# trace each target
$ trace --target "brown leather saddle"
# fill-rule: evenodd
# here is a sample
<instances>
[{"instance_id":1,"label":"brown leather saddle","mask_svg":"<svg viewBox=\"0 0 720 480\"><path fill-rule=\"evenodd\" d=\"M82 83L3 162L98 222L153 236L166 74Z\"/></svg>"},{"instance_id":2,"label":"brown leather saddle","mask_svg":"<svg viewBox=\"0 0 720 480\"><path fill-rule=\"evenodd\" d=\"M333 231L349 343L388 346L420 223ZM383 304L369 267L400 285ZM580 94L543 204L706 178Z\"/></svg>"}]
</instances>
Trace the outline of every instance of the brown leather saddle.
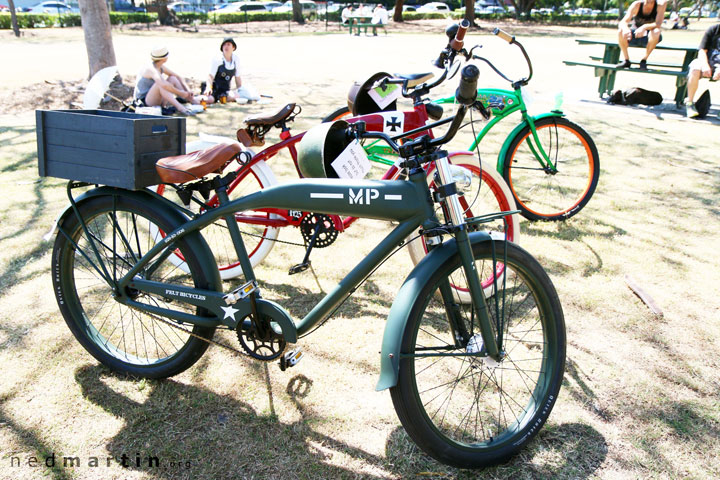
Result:
<instances>
[{"instance_id":1,"label":"brown leather saddle","mask_svg":"<svg viewBox=\"0 0 720 480\"><path fill-rule=\"evenodd\" d=\"M243 151L239 143L231 143L229 144L219 144L209 148L188 154L163 158L157 161L156 166L156 171L163 182L179 184L199 179L210 173L215 172L220 173L224 167L234 159Z\"/></svg>"},{"instance_id":2,"label":"brown leather saddle","mask_svg":"<svg viewBox=\"0 0 720 480\"><path fill-rule=\"evenodd\" d=\"M246 128L239 129L237 132L237 138L243 145L247 147L264 145L264 135L275 125L288 119L296 110L296 103L290 103L275 111L263 112L247 117L244 121Z\"/></svg>"}]
</instances>

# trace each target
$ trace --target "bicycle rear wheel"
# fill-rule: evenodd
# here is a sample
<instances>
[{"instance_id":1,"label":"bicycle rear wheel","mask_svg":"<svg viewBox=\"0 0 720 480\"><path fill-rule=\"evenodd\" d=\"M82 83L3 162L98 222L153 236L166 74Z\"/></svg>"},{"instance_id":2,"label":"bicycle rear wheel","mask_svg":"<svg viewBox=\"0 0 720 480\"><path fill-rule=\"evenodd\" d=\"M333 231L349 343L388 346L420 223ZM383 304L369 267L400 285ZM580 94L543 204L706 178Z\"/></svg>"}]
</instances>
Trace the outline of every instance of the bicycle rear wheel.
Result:
<instances>
[{"instance_id":1,"label":"bicycle rear wheel","mask_svg":"<svg viewBox=\"0 0 720 480\"><path fill-rule=\"evenodd\" d=\"M564 370L566 344L564 320L561 305L550 279L535 259L518 246L508 242L504 284L486 302L496 338L503 338L500 347L505 356L499 362L472 354L481 350L482 341L474 311L470 305L444 305L434 294L442 285L466 282L458 253L438 269L426 283L412 306L402 340L398 382L391 390L392 400L400 420L408 434L421 449L441 462L461 468L477 468L503 462L516 453L536 435L548 417L559 392ZM479 274L494 270L491 242L473 244L474 258ZM502 260L505 242L493 241L498 260ZM458 312L450 321L448 312Z\"/></svg>"},{"instance_id":2,"label":"bicycle rear wheel","mask_svg":"<svg viewBox=\"0 0 720 480\"><path fill-rule=\"evenodd\" d=\"M512 211L517 209L513 198L507 185L500 175L492 169L482 167L477 157L469 153L451 154L449 158L453 165L461 166L472 173L472 183L460 200L466 218L502 211ZM515 243L520 242L520 217L517 213L488 223L478 224L472 227L473 231L481 230L490 234L492 238L499 240L506 239ZM408 250L414 265L418 263L427 255L428 249L424 237L419 237L408 244ZM463 303L470 303L469 291L461 286L454 286L456 301ZM495 275L480 279L487 297L491 295L494 287L493 283ZM501 276L503 267L499 266L496 276ZM428 176L431 180L433 171Z\"/></svg>"},{"instance_id":3,"label":"bicycle rear wheel","mask_svg":"<svg viewBox=\"0 0 720 480\"><path fill-rule=\"evenodd\" d=\"M529 125L522 129L512 141L504 159L503 175L512 192L518 208L522 210L522 215L530 220L544 220L553 221L564 220L576 214L585 206L592 196L597 186L600 169L598 151L591 137L579 126L562 117L547 117L536 121L535 125L539 141L549 158L550 166L545 169L537 159L536 147Z\"/></svg>"},{"instance_id":4,"label":"bicycle rear wheel","mask_svg":"<svg viewBox=\"0 0 720 480\"><path fill-rule=\"evenodd\" d=\"M207 349L208 343L171 326L146 313L117 302L112 288L94 267L102 262L111 276L118 279L127 272L142 255L156 244L156 230L173 231L177 222L136 198L121 195L96 197L81 203L78 208L86 223L90 237L86 233L75 215L69 215L60 227L72 240L58 232L54 246L52 260L54 292L61 312L70 330L83 347L99 361L116 372L144 378L164 378L180 373L195 363ZM209 270L214 266L203 265L184 239L177 242L178 253L186 263L184 270L166 259L151 273L141 273L146 279L209 289L216 274ZM166 307L206 316L209 312L186 304L171 303L168 298L136 292L126 292L137 301L154 306ZM194 326L192 334L211 340L216 328ZM99 252L99 260L91 247L91 238ZM92 264L83 254L93 260Z\"/></svg>"}]
</instances>

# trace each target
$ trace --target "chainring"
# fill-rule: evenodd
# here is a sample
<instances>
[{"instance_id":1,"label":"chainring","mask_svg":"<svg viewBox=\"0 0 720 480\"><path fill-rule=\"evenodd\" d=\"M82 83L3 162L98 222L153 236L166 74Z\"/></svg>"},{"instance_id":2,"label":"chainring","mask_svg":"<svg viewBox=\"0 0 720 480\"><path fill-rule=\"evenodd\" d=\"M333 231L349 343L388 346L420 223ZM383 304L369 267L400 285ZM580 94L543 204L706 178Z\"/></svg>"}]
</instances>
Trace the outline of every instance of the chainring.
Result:
<instances>
[{"instance_id":1,"label":"chainring","mask_svg":"<svg viewBox=\"0 0 720 480\"><path fill-rule=\"evenodd\" d=\"M337 238L339 232L335 227L331 217L329 215L313 213L310 213L303 218L299 227L306 245L310 243L316 228L319 226L317 237L313 248L322 248L330 246Z\"/></svg>"},{"instance_id":2,"label":"chainring","mask_svg":"<svg viewBox=\"0 0 720 480\"><path fill-rule=\"evenodd\" d=\"M271 326L271 318L263 315L259 325L252 321L251 314L241 320L238 324L236 331L239 342L244 351L257 360L266 361L271 361L276 359L282 355L286 347L286 342L281 334L276 333Z\"/></svg>"}]
</instances>

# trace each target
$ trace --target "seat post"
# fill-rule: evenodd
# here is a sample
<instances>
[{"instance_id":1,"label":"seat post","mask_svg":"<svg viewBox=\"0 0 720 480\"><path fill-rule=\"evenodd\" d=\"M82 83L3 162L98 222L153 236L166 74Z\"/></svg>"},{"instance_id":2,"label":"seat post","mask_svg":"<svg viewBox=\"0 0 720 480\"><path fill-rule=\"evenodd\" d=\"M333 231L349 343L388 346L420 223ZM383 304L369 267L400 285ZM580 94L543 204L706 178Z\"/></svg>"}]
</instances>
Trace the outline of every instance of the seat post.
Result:
<instances>
[{"instance_id":1,"label":"seat post","mask_svg":"<svg viewBox=\"0 0 720 480\"><path fill-rule=\"evenodd\" d=\"M240 264L245 278L246 282L255 281L254 272L245 246L233 212L223 217L226 223ZM221 177L215 177L213 180L213 187L217 195L219 207L231 202L227 193L227 186Z\"/></svg>"}]
</instances>

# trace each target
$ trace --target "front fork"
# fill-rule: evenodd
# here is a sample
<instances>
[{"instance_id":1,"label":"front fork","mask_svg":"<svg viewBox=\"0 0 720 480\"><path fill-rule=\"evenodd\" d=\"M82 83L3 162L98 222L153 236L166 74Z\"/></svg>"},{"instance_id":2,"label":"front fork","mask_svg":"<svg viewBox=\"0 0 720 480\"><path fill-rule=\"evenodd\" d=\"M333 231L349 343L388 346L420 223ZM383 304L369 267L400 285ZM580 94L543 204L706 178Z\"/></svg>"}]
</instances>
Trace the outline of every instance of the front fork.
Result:
<instances>
[{"instance_id":1,"label":"front fork","mask_svg":"<svg viewBox=\"0 0 720 480\"><path fill-rule=\"evenodd\" d=\"M457 193L452 187L443 198L450 222L454 228L454 234L471 296L471 300L479 323L480 331L487 354L496 360L500 358L498 343L493 333L486 300L474 259L468 233L467 227ZM456 332L455 339L464 328L458 328L457 322L462 322L462 318L453 319L458 313L455 308L447 308L447 306L455 303L449 281L439 287L450 319ZM454 186L454 181L448 158L445 156L436 160L436 167L442 186Z\"/></svg>"}]
</instances>

